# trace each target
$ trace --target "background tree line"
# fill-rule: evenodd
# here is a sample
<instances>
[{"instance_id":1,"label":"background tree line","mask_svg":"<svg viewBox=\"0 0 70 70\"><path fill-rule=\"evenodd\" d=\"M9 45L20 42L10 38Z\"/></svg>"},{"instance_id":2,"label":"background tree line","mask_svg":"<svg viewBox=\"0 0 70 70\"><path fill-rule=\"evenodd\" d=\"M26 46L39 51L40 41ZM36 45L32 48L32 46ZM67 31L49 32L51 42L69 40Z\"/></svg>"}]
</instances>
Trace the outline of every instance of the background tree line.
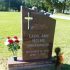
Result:
<instances>
[{"instance_id":1,"label":"background tree line","mask_svg":"<svg viewBox=\"0 0 70 70\"><path fill-rule=\"evenodd\" d=\"M56 10L56 12L65 13L65 11L70 11L70 0L0 0L0 11L10 11L15 10L20 11L20 6L23 5L23 7L33 8L31 7L36 6L37 8L37 9L41 10L42 9L48 12L50 12L54 10Z\"/></svg>"}]
</instances>

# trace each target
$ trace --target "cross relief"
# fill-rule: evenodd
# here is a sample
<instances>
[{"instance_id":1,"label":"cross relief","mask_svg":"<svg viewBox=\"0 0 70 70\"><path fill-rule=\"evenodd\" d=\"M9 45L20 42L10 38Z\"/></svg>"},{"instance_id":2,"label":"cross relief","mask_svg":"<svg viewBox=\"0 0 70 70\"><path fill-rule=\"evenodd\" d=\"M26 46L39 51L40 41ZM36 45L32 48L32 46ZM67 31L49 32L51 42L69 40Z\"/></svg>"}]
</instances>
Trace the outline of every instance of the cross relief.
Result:
<instances>
[{"instance_id":1,"label":"cross relief","mask_svg":"<svg viewBox=\"0 0 70 70\"><path fill-rule=\"evenodd\" d=\"M30 13L28 11L28 16L24 18L28 21L28 31L29 29L30 25L29 27L30 23L30 20L33 20L33 17L30 17Z\"/></svg>"}]
</instances>

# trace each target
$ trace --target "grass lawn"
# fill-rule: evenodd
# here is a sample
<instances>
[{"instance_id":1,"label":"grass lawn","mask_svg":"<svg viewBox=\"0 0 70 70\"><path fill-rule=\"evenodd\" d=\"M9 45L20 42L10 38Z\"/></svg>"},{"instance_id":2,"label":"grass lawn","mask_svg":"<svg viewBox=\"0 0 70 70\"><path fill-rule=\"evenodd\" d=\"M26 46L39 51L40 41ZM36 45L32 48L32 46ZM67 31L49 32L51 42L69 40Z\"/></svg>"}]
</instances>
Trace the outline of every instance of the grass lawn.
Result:
<instances>
[{"instance_id":1,"label":"grass lawn","mask_svg":"<svg viewBox=\"0 0 70 70\"><path fill-rule=\"evenodd\" d=\"M21 17L19 12L14 13L16 12L8 12L10 13L6 12L1 12L0 15L0 57L8 57L10 53L8 52L7 48L4 44L5 41L8 36L12 36L10 37L16 36L20 37L20 33L21 31L20 32L21 28L20 26L22 25L20 25L21 21L20 19Z\"/></svg>"},{"instance_id":2,"label":"grass lawn","mask_svg":"<svg viewBox=\"0 0 70 70\"><path fill-rule=\"evenodd\" d=\"M0 59L3 58L1 59L5 58L3 59L10 57L11 55L12 54L8 51L7 46L4 45L4 41L5 41L7 36L11 36L12 37L16 35L16 36L20 37L21 35L20 36L21 32L21 24L20 26L21 22L21 16L19 12L8 12L10 13L4 12L0 12ZM54 39L53 54L54 55L55 55L54 52L55 47L60 47L61 48L63 53L64 53L65 58L64 63L66 64L70 64L70 49L69 51L70 47L70 20L56 19L56 26ZM21 51L20 49L18 55L22 52Z\"/></svg>"},{"instance_id":3,"label":"grass lawn","mask_svg":"<svg viewBox=\"0 0 70 70\"><path fill-rule=\"evenodd\" d=\"M64 63L70 64L70 59L69 61L70 57L70 49L69 51L70 47L70 20L56 19L56 26L54 40L54 44L53 51L55 47L60 47L62 51L64 54L65 58Z\"/></svg>"}]
</instances>

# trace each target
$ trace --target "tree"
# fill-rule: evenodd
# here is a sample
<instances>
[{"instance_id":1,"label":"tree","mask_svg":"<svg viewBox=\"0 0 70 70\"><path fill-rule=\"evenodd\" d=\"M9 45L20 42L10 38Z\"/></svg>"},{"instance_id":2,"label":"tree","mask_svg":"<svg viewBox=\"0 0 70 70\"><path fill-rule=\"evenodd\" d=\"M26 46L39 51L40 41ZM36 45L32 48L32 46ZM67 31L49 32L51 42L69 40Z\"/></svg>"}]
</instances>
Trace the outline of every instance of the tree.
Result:
<instances>
[{"instance_id":1,"label":"tree","mask_svg":"<svg viewBox=\"0 0 70 70\"><path fill-rule=\"evenodd\" d=\"M6 9L5 5L6 5L4 1L5 0L0 0L0 11L5 11Z\"/></svg>"},{"instance_id":2,"label":"tree","mask_svg":"<svg viewBox=\"0 0 70 70\"><path fill-rule=\"evenodd\" d=\"M38 9L42 9L46 11L50 10L51 8L52 10L53 5L52 7L52 3L51 0L25 0L25 5L28 7L36 6Z\"/></svg>"},{"instance_id":3,"label":"tree","mask_svg":"<svg viewBox=\"0 0 70 70\"><path fill-rule=\"evenodd\" d=\"M53 2L52 4L51 0L46 0L45 4L46 2L46 5L47 9L48 7L48 11L51 11L49 10L53 9Z\"/></svg>"},{"instance_id":4,"label":"tree","mask_svg":"<svg viewBox=\"0 0 70 70\"><path fill-rule=\"evenodd\" d=\"M57 12L63 13L62 12L64 5L62 2L55 2L54 4L54 8L58 11Z\"/></svg>"},{"instance_id":5,"label":"tree","mask_svg":"<svg viewBox=\"0 0 70 70\"><path fill-rule=\"evenodd\" d=\"M18 10L20 10L20 5L21 7L22 1L20 0L10 0L10 8L16 10L20 11Z\"/></svg>"},{"instance_id":6,"label":"tree","mask_svg":"<svg viewBox=\"0 0 70 70\"><path fill-rule=\"evenodd\" d=\"M69 11L70 9L70 0L66 0L65 10Z\"/></svg>"},{"instance_id":7,"label":"tree","mask_svg":"<svg viewBox=\"0 0 70 70\"><path fill-rule=\"evenodd\" d=\"M5 8L9 10L10 12L11 9L16 10L18 10L19 12L20 8L21 3L22 5L22 0L4 0L5 6Z\"/></svg>"},{"instance_id":8,"label":"tree","mask_svg":"<svg viewBox=\"0 0 70 70\"><path fill-rule=\"evenodd\" d=\"M66 11L70 10L70 0L59 0L58 2L54 3L54 7L56 8L58 12L65 13L65 10L68 10Z\"/></svg>"},{"instance_id":9,"label":"tree","mask_svg":"<svg viewBox=\"0 0 70 70\"><path fill-rule=\"evenodd\" d=\"M66 7L66 0L64 0L63 3L63 14Z\"/></svg>"}]
</instances>

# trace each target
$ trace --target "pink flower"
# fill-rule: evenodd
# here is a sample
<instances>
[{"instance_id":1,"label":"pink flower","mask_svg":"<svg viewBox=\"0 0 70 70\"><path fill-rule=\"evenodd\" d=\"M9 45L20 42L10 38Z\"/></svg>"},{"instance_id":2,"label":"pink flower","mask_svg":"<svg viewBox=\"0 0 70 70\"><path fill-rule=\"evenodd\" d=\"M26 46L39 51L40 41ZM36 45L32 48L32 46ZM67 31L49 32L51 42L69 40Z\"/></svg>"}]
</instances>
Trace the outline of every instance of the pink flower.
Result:
<instances>
[{"instance_id":1,"label":"pink flower","mask_svg":"<svg viewBox=\"0 0 70 70\"><path fill-rule=\"evenodd\" d=\"M9 41L11 37L8 36L5 42L5 45L9 45L10 44Z\"/></svg>"},{"instance_id":2,"label":"pink flower","mask_svg":"<svg viewBox=\"0 0 70 70\"><path fill-rule=\"evenodd\" d=\"M8 45L8 49L13 52L13 53L19 49L20 49L18 37L16 36L12 37L14 38L7 37L5 44L7 47Z\"/></svg>"},{"instance_id":3,"label":"pink flower","mask_svg":"<svg viewBox=\"0 0 70 70\"><path fill-rule=\"evenodd\" d=\"M14 36L11 40L11 37L7 37L5 44L5 45L9 45L15 43L19 43L20 42L17 36Z\"/></svg>"},{"instance_id":4,"label":"pink flower","mask_svg":"<svg viewBox=\"0 0 70 70\"><path fill-rule=\"evenodd\" d=\"M18 37L16 36L13 37L14 39L18 39Z\"/></svg>"},{"instance_id":5,"label":"pink flower","mask_svg":"<svg viewBox=\"0 0 70 70\"><path fill-rule=\"evenodd\" d=\"M8 38L5 43L5 45L9 45Z\"/></svg>"},{"instance_id":6,"label":"pink flower","mask_svg":"<svg viewBox=\"0 0 70 70\"><path fill-rule=\"evenodd\" d=\"M19 43L18 37L16 36L14 36L13 39L14 42Z\"/></svg>"}]
</instances>

